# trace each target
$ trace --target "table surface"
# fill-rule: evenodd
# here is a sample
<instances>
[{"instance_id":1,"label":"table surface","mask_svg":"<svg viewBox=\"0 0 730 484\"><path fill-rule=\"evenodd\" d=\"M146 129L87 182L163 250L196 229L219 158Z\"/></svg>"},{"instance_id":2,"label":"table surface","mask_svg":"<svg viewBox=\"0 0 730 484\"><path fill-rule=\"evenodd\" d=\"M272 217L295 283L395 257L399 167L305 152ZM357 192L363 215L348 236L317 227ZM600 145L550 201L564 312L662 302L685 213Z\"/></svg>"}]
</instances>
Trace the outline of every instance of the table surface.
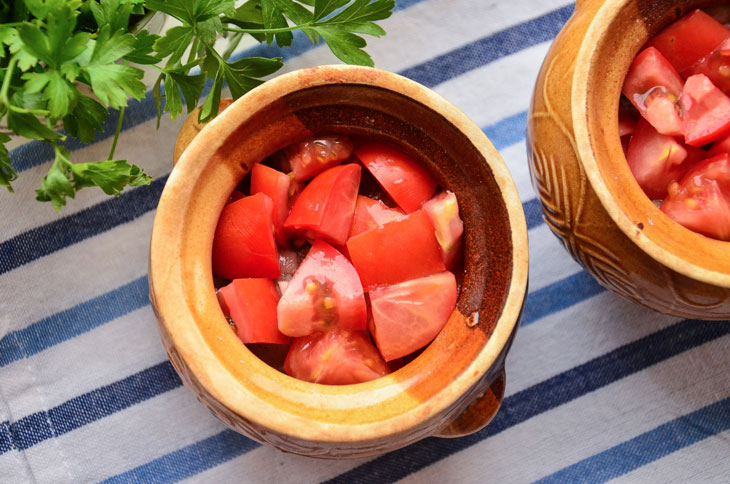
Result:
<instances>
[{"instance_id":1,"label":"table surface","mask_svg":"<svg viewBox=\"0 0 730 484\"><path fill-rule=\"evenodd\" d=\"M283 483L334 482L584 482L727 482L730 478L730 323L679 320L639 308L604 290L570 258L544 224L529 180L524 141L526 114L536 74L552 40L574 9L562 0L400 0L393 16L382 23L389 35L368 42L377 66L402 74L428 86L458 106L486 132L506 160L522 198L530 229L530 290L521 327L507 361L507 393L500 413L486 429L461 439L429 439L378 458L330 462L283 454L225 429L182 385L165 357L147 295L147 254L156 203L170 170L173 142L182 121L165 118L156 132L151 97L129 107L117 154L144 166L156 179L150 187L135 188L112 200L96 189L83 190L59 217L47 204L34 203L34 192L50 162L49 148L38 143L23 145L10 154L20 173L14 195L0 194L0 483L79 483L105 481L118 483L227 482ZM293 48L283 51L287 70L337 61L324 45L313 47L300 35ZM72 145L74 160L104 159L111 143L111 130L89 146ZM276 47L258 47L248 53L276 55Z\"/></svg>"}]
</instances>

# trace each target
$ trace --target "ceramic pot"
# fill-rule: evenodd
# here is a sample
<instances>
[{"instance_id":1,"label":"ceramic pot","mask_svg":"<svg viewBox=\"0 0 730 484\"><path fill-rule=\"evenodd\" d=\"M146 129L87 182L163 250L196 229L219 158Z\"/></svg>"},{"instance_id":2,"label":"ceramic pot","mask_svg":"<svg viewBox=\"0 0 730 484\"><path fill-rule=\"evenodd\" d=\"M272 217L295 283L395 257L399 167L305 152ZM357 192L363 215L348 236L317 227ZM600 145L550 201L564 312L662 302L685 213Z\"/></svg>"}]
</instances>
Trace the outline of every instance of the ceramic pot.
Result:
<instances>
[{"instance_id":1,"label":"ceramic pot","mask_svg":"<svg viewBox=\"0 0 730 484\"><path fill-rule=\"evenodd\" d=\"M686 318L713 319L730 319L730 243L712 239L693 232L674 222L656 207L634 180L623 153L618 132L618 106L622 84L630 63L647 40L663 28L692 9L708 7L722 2L661 0L585 0L577 2L575 13L556 39L547 55L537 80L528 119L527 148L533 184L541 202L546 223L574 258L605 287L629 300L663 313Z\"/></svg>"},{"instance_id":2,"label":"ceramic pot","mask_svg":"<svg viewBox=\"0 0 730 484\"><path fill-rule=\"evenodd\" d=\"M502 159L480 129L456 108L425 87L389 72L364 67L324 66L281 75L246 94L205 125L184 151L167 182L156 213L150 251L150 295L168 356L186 385L230 428L284 451L316 457L339 458L371 456L393 450L429 436L455 437L480 429L494 416L504 393L504 360L518 324L526 292L528 264L526 225L518 194ZM232 332L216 300L211 267L211 246L218 217L228 197L253 164L288 145L322 133L357 134L394 142L422 162L441 185L457 193L465 226L465 266L456 309L436 339L413 362L385 377L357 385L335 386L306 383L292 378L259 360Z\"/></svg>"}]
</instances>

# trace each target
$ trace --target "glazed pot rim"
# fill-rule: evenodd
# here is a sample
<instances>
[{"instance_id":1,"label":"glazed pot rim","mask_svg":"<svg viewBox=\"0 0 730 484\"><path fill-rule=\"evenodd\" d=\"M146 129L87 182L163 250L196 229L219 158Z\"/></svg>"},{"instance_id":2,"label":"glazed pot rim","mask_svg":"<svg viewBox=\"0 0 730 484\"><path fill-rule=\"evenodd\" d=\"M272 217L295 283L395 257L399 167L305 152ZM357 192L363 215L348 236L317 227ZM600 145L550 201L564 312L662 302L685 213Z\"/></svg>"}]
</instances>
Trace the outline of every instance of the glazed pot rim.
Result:
<instances>
[{"instance_id":1,"label":"glazed pot rim","mask_svg":"<svg viewBox=\"0 0 730 484\"><path fill-rule=\"evenodd\" d=\"M150 253L150 286L159 320L164 324L176 349L200 384L224 406L248 420L274 432L309 441L334 442L375 440L402 432L444 411L473 386L489 370L509 341L517 325L526 294L528 266L527 227L518 192L504 161L483 132L464 114L440 96L420 84L388 71L358 66L330 65L294 71L268 81L240 98L207 125L185 150L170 176L160 199L153 229ZM203 170L196 161L211 156L230 133L261 109L287 94L304 89L329 84L353 84L381 88L402 94L432 109L459 128L489 164L504 201L511 229L513 266L502 312L488 341L466 368L433 398L418 402L389 420L354 425L303 418L276 407L248 389L222 363L208 345L192 315L186 309L172 306L176 298L186 298L175 279L182 269L172 256L164 263L154 255L168 248L178 232L173 225L179 221L177 197L191 190L188 177L200 177ZM256 382L268 386L275 394L277 385L285 385L286 390L302 394L302 404L319 408L349 408L357 394L366 391L386 395L399 389L399 384L391 375L366 383L336 387L305 382L283 375L283 379L274 384L263 377ZM246 349L255 371L275 372ZM195 269L199 276L213 280L209 266ZM204 135L211 132L225 133L216 137ZM201 297L215 297L212 293Z\"/></svg>"},{"instance_id":2,"label":"glazed pot rim","mask_svg":"<svg viewBox=\"0 0 730 484\"><path fill-rule=\"evenodd\" d=\"M589 131L589 108L588 97L591 90L591 72L600 54L599 46L612 22L622 13L622 9L628 6L633 0L605 0L596 13L587 30L576 58L571 97L573 131L575 135L577 158L596 195L606 211L622 232L643 251L655 260L676 272L699 281L722 287L730 287L730 273L703 267L672 252L652 237L647 236L642 230L637 231L637 225L621 207L616 198L609 188L600 170L592 135ZM673 222L670 224L680 234L696 243L705 239L712 244L719 244L730 253L730 243L707 238ZM648 209L653 217L670 219L655 206ZM628 191L642 191L638 184L634 182L624 188ZM620 86L615 99L620 96ZM609 136L614 132L608 129ZM626 162L626 170L630 172ZM644 195L649 204L649 198Z\"/></svg>"}]
</instances>

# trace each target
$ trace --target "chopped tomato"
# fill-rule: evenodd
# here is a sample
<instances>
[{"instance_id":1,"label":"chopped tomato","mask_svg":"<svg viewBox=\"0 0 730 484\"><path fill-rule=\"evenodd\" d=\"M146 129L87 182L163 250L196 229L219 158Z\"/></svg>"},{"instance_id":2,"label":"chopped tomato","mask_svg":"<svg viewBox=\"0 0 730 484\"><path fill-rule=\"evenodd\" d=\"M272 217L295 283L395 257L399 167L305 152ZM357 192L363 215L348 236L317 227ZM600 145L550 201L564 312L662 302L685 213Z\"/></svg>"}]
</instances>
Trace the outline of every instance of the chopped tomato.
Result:
<instances>
[{"instance_id":1,"label":"chopped tomato","mask_svg":"<svg viewBox=\"0 0 730 484\"><path fill-rule=\"evenodd\" d=\"M422 203L429 199L435 191L437 185L425 169L415 160L398 149L388 144L375 142L366 144L355 150L355 155L375 178L388 194L406 214L420 209Z\"/></svg>"},{"instance_id":2,"label":"chopped tomato","mask_svg":"<svg viewBox=\"0 0 730 484\"><path fill-rule=\"evenodd\" d=\"M290 339L278 330L276 309L279 299L279 295L272 280L259 278L246 278L242 279L235 279L229 284L219 289L218 296L223 311L235 324L237 334L243 343L266 343L289 344Z\"/></svg>"},{"instance_id":3,"label":"chopped tomato","mask_svg":"<svg viewBox=\"0 0 730 484\"><path fill-rule=\"evenodd\" d=\"M691 170L679 183L675 182L670 185L668 193L660 208L664 212L672 219L689 229L707 236L721 240L730 241L730 155L724 154L704 161Z\"/></svg>"},{"instance_id":4,"label":"chopped tomato","mask_svg":"<svg viewBox=\"0 0 730 484\"><path fill-rule=\"evenodd\" d=\"M219 218L212 247L212 264L214 273L227 279L248 278L278 278L280 274L277 247L274 239L273 204L268 196L260 193L236 201L225 206Z\"/></svg>"},{"instance_id":5,"label":"chopped tomato","mask_svg":"<svg viewBox=\"0 0 730 484\"><path fill-rule=\"evenodd\" d=\"M405 214L400 209L387 207L382 201L376 200L360 195L358 195L356 202L354 215L349 235L350 238L361 233L381 226L386 223L404 218Z\"/></svg>"},{"instance_id":6,"label":"chopped tomato","mask_svg":"<svg viewBox=\"0 0 730 484\"><path fill-rule=\"evenodd\" d=\"M656 48L650 47L640 53L631 64L623 85L622 92L641 114L646 119L662 134L677 136L683 134L683 127L677 105L677 101L682 90L682 80L678 73Z\"/></svg>"},{"instance_id":7,"label":"chopped tomato","mask_svg":"<svg viewBox=\"0 0 730 484\"><path fill-rule=\"evenodd\" d=\"M252 167L251 174L251 194L263 193L269 197L273 203L273 211L275 232L275 236L278 243L284 247L287 243L287 238L284 232L284 223L289 213L290 205L289 190L291 181L288 175L262 164L257 163Z\"/></svg>"},{"instance_id":8,"label":"chopped tomato","mask_svg":"<svg viewBox=\"0 0 730 484\"><path fill-rule=\"evenodd\" d=\"M286 335L296 337L305 336L317 331L324 331L334 327L356 331L365 330L367 322L367 309L362 285L354 267L342 254L325 242L317 239L312 246L308 254L294 274L279 302L277 309L279 330Z\"/></svg>"},{"instance_id":9,"label":"chopped tomato","mask_svg":"<svg viewBox=\"0 0 730 484\"><path fill-rule=\"evenodd\" d=\"M349 158L353 150L353 143L345 136L323 136L290 146L287 150L288 159L295 179L299 181L308 180L327 169L340 164Z\"/></svg>"},{"instance_id":10,"label":"chopped tomato","mask_svg":"<svg viewBox=\"0 0 730 484\"><path fill-rule=\"evenodd\" d=\"M680 103L685 133L685 142L690 145L698 147L721 138L730 133L730 98L723 93L703 74L698 74L687 79L680 99Z\"/></svg>"},{"instance_id":11,"label":"chopped tomato","mask_svg":"<svg viewBox=\"0 0 730 484\"><path fill-rule=\"evenodd\" d=\"M284 366L285 372L295 378L314 383L334 385L356 384L369 381L388 374L390 370L364 332L334 329L329 331L295 339L289 351Z\"/></svg>"},{"instance_id":12,"label":"chopped tomato","mask_svg":"<svg viewBox=\"0 0 730 484\"><path fill-rule=\"evenodd\" d=\"M730 94L730 38L723 42L714 50L682 73L685 78L698 74L704 74L710 79L712 83L726 94Z\"/></svg>"},{"instance_id":13,"label":"chopped tomato","mask_svg":"<svg viewBox=\"0 0 730 484\"><path fill-rule=\"evenodd\" d=\"M441 248L443 261L447 269L453 268L458 257L461 253L463 228L463 222L459 215L459 208L455 193L448 191L444 191L422 205L423 209L429 216L434 226L436 238Z\"/></svg>"},{"instance_id":14,"label":"chopped tomato","mask_svg":"<svg viewBox=\"0 0 730 484\"><path fill-rule=\"evenodd\" d=\"M425 346L434 338L447 322L455 307L457 296L457 287L454 275L450 272L444 272L369 291L372 315L372 321L369 327L377 347L387 362L407 355Z\"/></svg>"},{"instance_id":15,"label":"chopped tomato","mask_svg":"<svg viewBox=\"0 0 730 484\"><path fill-rule=\"evenodd\" d=\"M668 185L673 181L679 180L691 164L703 158L702 150L690 147L685 147L673 137L660 134L646 121L642 119L638 122L636 131L632 137L628 148L627 159L630 168L637 182L649 197L653 199L662 199L666 194Z\"/></svg>"},{"instance_id":16,"label":"chopped tomato","mask_svg":"<svg viewBox=\"0 0 730 484\"><path fill-rule=\"evenodd\" d=\"M357 235L348 240L347 246L350 257L366 291L381 285L393 284L443 271L445 267L441 254L441 248L436 238L434 228L427 214L421 209L400 220L389 222L382 226Z\"/></svg>"},{"instance_id":17,"label":"chopped tomato","mask_svg":"<svg viewBox=\"0 0 730 484\"><path fill-rule=\"evenodd\" d=\"M687 14L664 29L650 41L647 45L657 48L679 73L684 71L710 52L722 42L730 36L730 31L709 15L698 9Z\"/></svg>"},{"instance_id":18,"label":"chopped tomato","mask_svg":"<svg viewBox=\"0 0 730 484\"><path fill-rule=\"evenodd\" d=\"M360 166L353 163L328 169L313 179L304 189L296 200L284 225L285 229L290 230L296 235L310 239L321 238L340 245L346 242L353 218L361 170Z\"/></svg>"}]
</instances>

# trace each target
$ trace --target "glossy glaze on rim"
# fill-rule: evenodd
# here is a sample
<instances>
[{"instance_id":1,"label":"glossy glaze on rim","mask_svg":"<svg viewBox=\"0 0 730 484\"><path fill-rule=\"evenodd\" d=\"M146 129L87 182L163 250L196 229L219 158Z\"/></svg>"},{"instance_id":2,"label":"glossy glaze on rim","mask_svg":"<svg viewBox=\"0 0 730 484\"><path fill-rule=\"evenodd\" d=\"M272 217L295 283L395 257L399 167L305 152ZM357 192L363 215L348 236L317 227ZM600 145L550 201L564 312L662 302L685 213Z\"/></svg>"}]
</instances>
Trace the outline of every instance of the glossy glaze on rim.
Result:
<instances>
[{"instance_id":1,"label":"glossy glaze on rim","mask_svg":"<svg viewBox=\"0 0 730 484\"><path fill-rule=\"evenodd\" d=\"M670 219L649 200L635 181L628 167L619 141L617 112L621 86L631 61L650 37L689 10L706 7L719 2L691 2L616 0L606 0L595 16L586 34L577 57L572 90L573 124L579 158L594 190L607 212L625 234L646 253L660 263L688 277L721 287L730 287L730 243L708 238L684 228Z\"/></svg>"},{"instance_id":2,"label":"glossy glaze on rim","mask_svg":"<svg viewBox=\"0 0 730 484\"><path fill-rule=\"evenodd\" d=\"M480 129L463 114L442 98L421 85L391 73L374 69L345 66L324 66L290 73L269 81L240 99L205 127L185 151L168 181L158 206L150 255L150 285L159 319L178 353L200 385L225 407L267 431L307 442L332 442L373 441L409 431L431 420L431 433L446 413L453 417L454 407L489 371L497 372L513 336L525 296L527 280L527 230L516 188L500 156ZM496 323L484 345L462 368L458 368L451 381L431 396L424 381L412 384L404 370L368 383L338 387L312 384L296 380L276 371L258 359L239 342L231 331L217 331L226 325L214 294L210 262L212 232L227 195L249 167L251 160L259 161L270 153L240 152L225 142L246 123L251 124L267 107L286 99L296 103L296 93L329 85L365 86L387 91L405 96L437 113L462 133L487 162L493 179L501 192L510 230L513 263ZM456 310L444 331L461 331L465 324L464 317ZM448 348L439 347L440 336L425 352L459 360L459 355L448 355ZM301 137L306 128L288 120L289 141ZM240 157L240 167L210 161L217 156ZM209 213L203 218L185 217L186 212ZM210 184L220 180L219 192L213 195ZM195 240L180 242L182 232Z\"/></svg>"}]
</instances>

